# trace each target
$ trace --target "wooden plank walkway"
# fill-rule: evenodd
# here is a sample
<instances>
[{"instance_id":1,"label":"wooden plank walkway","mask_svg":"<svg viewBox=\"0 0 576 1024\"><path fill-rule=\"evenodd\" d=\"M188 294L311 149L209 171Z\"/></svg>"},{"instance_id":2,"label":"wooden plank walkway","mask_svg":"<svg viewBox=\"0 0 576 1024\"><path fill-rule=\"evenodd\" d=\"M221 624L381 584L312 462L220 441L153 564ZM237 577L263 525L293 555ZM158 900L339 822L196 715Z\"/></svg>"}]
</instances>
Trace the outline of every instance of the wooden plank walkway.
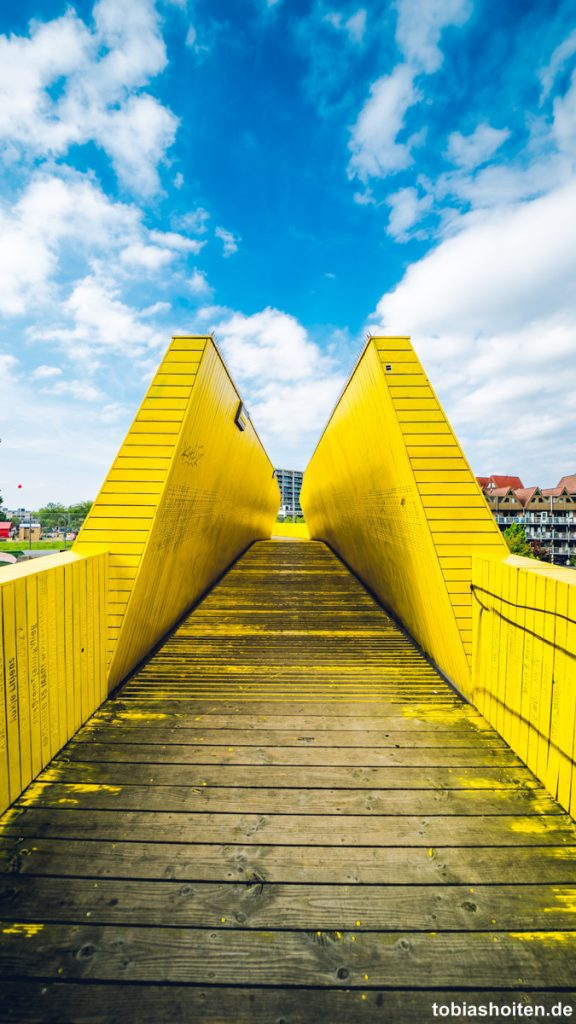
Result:
<instances>
[{"instance_id":1,"label":"wooden plank walkway","mask_svg":"<svg viewBox=\"0 0 576 1024\"><path fill-rule=\"evenodd\" d=\"M163 1024L175 1021L244 1024L308 1024L435 1020L433 1004L553 1007L561 1002L576 1009L576 827L477 712L464 704L328 549L319 543L264 542L254 545L145 666L85 726L3 819L0 831L0 1020L4 1022Z\"/></svg>"}]
</instances>

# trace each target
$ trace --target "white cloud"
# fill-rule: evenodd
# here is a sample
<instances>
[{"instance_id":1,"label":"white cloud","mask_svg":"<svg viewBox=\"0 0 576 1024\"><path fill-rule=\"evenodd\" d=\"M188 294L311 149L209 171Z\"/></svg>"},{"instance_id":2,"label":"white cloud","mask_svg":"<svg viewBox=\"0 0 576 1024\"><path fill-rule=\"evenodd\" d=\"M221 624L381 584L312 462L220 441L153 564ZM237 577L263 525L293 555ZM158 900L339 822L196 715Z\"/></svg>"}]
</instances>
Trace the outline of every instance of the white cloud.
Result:
<instances>
[{"instance_id":1,"label":"white cloud","mask_svg":"<svg viewBox=\"0 0 576 1024\"><path fill-rule=\"evenodd\" d=\"M365 34L367 22L367 13L365 9L361 8L353 15L345 21L344 26L349 36L353 42L358 43L362 42Z\"/></svg>"},{"instance_id":2,"label":"white cloud","mask_svg":"<svg viewBox=\"0 0 576 1024\"><path fill-rule=\"evenodd\" d=\"M556 153L552 147L542 156L527 164L496 164L483 167L473 173L455 171L440 175L430 186L437 201L453 198L458 202L459 208L462 203L469 205L474 209L497 208L540 196L560 186L571 178L571 163L563 156Z\"/></svg>"},{"instance_id":3,"label":"white cloud","mask_svg":"<svg viewBox=\"0 0 576 1024\"><path fill-rule=\"evenodd\" d=\"M541 103L547 99L551 92L558 76L572 57L576 54L576 29L574 29L559 45L554 51L548 64L539 72L539 76L541 83Z\"/></svg>"},{"instance_id":4,"label":"white cloud","mask_svg":"<svg viewBox=\"0 0 576 1024\"><path fill-rule=\"evenodd\" d=\"M66 321L58 325L29 329L29 336L36 341L56 341L66 349L71 357L91 365L97 365L97 352L113 352L130 356L145 354L149 348L165 344L166 336L144 321L140 313L123 302L114 283L89 276L76 284L69 298L62 306ZM71 319L73 325L67 326Z\"/></svg>"},{"instance_id":5,"label":"white cloud","mask_svg":"<svg viewBox=\"0 0 576 1024\"><path fill-rule=\"evenodd\" d=\"M279 442L287 441L295 448L298 443L301 447L300 462L310 456L345 384L346 378L341 374L333 374L324 378L285 384L275 383L264 386L250 405L256 427L263 439L270 444L270 453L278 451Z\"/></svg>"},{"instance_id":6,"label":"white cloud","mask_svg":"<svg viewBox=\"0 0 576 1024\"><path fill-rule=\"evenodd\" d=\"M43 380L50 379L61 376L63 371L58 367L47 365L40 365L33 371L31 375L34 379Z\"/></svg>"},{"instance_id":7,"label":"white cloud","mask_svg":"<svg viewBox=\"0 0 576 1024\"><path fill-rule=\"evenodd\" d=\"M0 411L0 435L2 439L2 493L8 507L24 506L35 509L52 499L69 503L94 497L117 451L119 438L128 426L133 413L133 408L122 417L116 415L111 421L105 410L106 406L89 391L85 393L85 386L93 386L79 379L62 394L49 393L35 381L29 382L23 375L4 391Z\"/></svg>"},{"instance_id":8,"label":"white cloud","mask_svg":"<svg viewBox=\"0 0 576 1024\"><path fill-rule=\"evenodd\" d=\"M418 0L396 0L397 17L396 40L404 61L396 66L391 73L383 76L371 84L369 97L364 104L352 129L349 145L352 155L348 165L349 178L357 177L365 183L370 177L384 177L407 168L413 161L412 150L423 143L426 133L425 127L401 142L397 138L405 127L406 113L422 98L415 84L417 76L436 72L442 63L442 53L439 44L443 30L450 26L462 26L472 11L471 0L427 0L426 4ZM361 195L356 194L355 201L361 201Z\"/></svg>"},{"instance_id":9,"label":"white cloud","mask_svg":"<svg viewBox=\"0 0 576 1024\"><path fill-rule=\"evenodd\" d=\"M420 220L423 214L430 210L432 203L432 198L430 194L419 195L418 190L414 187L407 187L388 196L386 201L391 209L387 229L387 233L400 242L408 241L411 236L411 230Z\"/></svg>"},{"instance_id":10,"label":"white cloud","mask_svg":"<svg viewBox=\"0 0 576 1024\"><path fill-rule=\"evenodd\" d=\"M226 258L236 253L238 249L238 243L242 240L237 236L236 236L231 232L218 226L215 230L215 236L223 242L223 255Z\"/></svg>"},{"instance_id":11,"label":"white cloud","mask_svg":"<svg viewBox=\"0 0 576 1024\"><path fill-rule=\"evenodd\" d=\"M398 15L396 37L398 45L406 60L411 66L428 74L435 72L440 67L443 58L439 45L442 32L446 27L463 25L472 12L472 0L428 0L424 3L420 0L398 0L397 5Z\"/></svg>"},{"instance_id":12,"label":"white cloud","mask_svg":"<svg viewBox=\"0 0 576 1024\"><path fill-rule=\"evenodd\" d=\"M457 221L458 232L408 269L398 287L382 297L377 308L373 333L411 334L431 380L438 391L475 471L518 471L527 483L554 484L561 473L573 471L576 421L576 296L573 285L576 274L576 251L572 227L576 219L576 181L543 196L527 202L469 214ZM542 480L542 466L549 475Z\"/></svg>"},{"instance_id":13,"label":"white cloud","mask_svg":"<svg viewBox=\"0 0 576 1024\"><path fill-rule=\"evenodd\" d=\"M33 177L17 201L0 209L0 310L9 314L19 314L33 309L48 300L51 281L55 279L63 258L73 255L79 268L82 258L86 261L101 257L106 263L114 257L127 272L131 268L143 268L151 272L158 271L169 262L199 252L205 243L176 232L149 231L144 225L142 211L132 205L110 201L90 178L70 171L63 178L39 174Z\"/></svg>"},{"instance_id":14,"label":"white cloud","mask_svg":"<svg viewBox=\"0 0 576 1024\"><path fill-rule=\"evenodd\" d=\"M194 313L195 321L202 326L202 332L214 330L213 326L208 326L228 319L230 314L229 308L225 306L216 304L210 304L198 308Z\"/></svg>"},{"instance_id":15,"label":"white cloud","mask_svg":"<svg viewBox=\"0 0 576 1024\"><path fill-rule=\"evenodd\" d=\"M303 326L296 318L276 309L268 308L251 316L236 312L225 316L216 310L211 324L226 359L247 403L255 425L275 465L304 466L318 439L318 435L327 420L345 379L335 359L325 355L311 339Z\"/></svg>"},{"instance_id":16,"label":"white cloud","mask_svg":"<svg viewBox=\"0 0 576 1024\"><path fill-rule=\"evenodd\" d=\"M86 380L81 380L73 379L59 381L52 386L43 388L44 393L58 396L63 395L68 395L82 402L86 401L90 402L101 401L104 396L101 390Z\"/></svg>"},{"instance_id":17,"label":"white cloud","mask_svg":"<svg viewBox=\"0 0 576 1024\"><path fill-rule=\"evenodd\" d=\"M46 24L32 23L30 38L0 36L0 88L3 100L0 110L0 138L29 146L36 151L59 152L78 139L80 129L58 117L53 117L53 104L46 90L52 84L79 71L88 64L92 45L91 36L83 22L70 12L63 17Z\"/></svg>"},{"instance_id":18,"label":"white cloud","mask_svg":"<svg viewBox=\"0 0 576 1024\"><path fill-rule=\"evenodd\" d=\"M342 32L348 36L349 40L355 44L360 44L363 40L365 34L367 21L367 14L365 8L360 8L352 15L347 19L339 12L329 12L323 16L323 20L330 25L336 30Z\"/></svg>"},{"instance_id":19,"label":"white cloud","mask_svg":"<svg viewBox=\"0 0 576 1024\"><path fill-rule=\"evenodd\" d=\"M204 234L207 230L207 223L211 216L206 209L200 207L195 210L187 213L176 218L174 222L175 226L183 230L191 232L195 234Z\"/></svg>"},{"instance_id":20,"label":"white cloud","mask_svg":"<svg viewBox=\"0 0 576 1024\"><path fill-rule=\"evenodd\" d=\"M151 230L140 239L125 247L121 254L122 261L126 264L147 269L153 272L160 269L184 253L198 254L206 243L174 232L166 232L155 230Z\"/></svg>"},{"instance_id":21,"label":"white cloud","mask_svg":"<svg viewBox=\"0 0 576 1024\"><path fill-rule=\"evenodd\" d=\"M158 165L175 138L177 123L176 118L152 96L129 97L121 109L108 112L102 119L102 126L97 140L111 158L117 174L132 190L144 195L150 195L159 189Z\"/></svg>"},{"instance_id":22,"label":"white cloud","mask_svg":"<svg viewBox=\"0 0 576 1024\"><path fill-rule=\"evenodd\" d=\"M205 299L211 296L213 291L207 280L205 272L202 271L195 267L189 282L189 286L191 291L196 297Z\"/></svg>"},{"instance_id":23,"label":"white cloud","mask_svg":"<svg viewBox=\"0 0 576 1024\"><path fill-rule=\"evenodd\" d=\"M563 96L556 96L553 106L554 112L553 131L559 151L568 155L572 160L576 160L576 70L572 76L569 89Z\"/></svg>"},{"instance_id":24,"label":"white cloud","mask_svg":"<svg viewBox=\"0 0 576 1024\"><path fill-rule=\"evenodd\" d=\"M482 122L470 135L464 135L459 132L455 132L450 135L448 141L448 154L453 163L466 170L471 170L488 161L510 136L511 132L507 129L496 129Z\"/></svg>"},{"instance_id":25,"label":"white cloud","mask_svg":"<svg viewBox=\"0 0 576 1024\"><path fill-rule=\"evenodd\" d=\"M217 333L227 360L238 380L258 382L279 381L301 381L320 373L330 365L316 345L309 340L306 330L294 317L272 308L267 308L261 312L248 316L237 312L216 325Z\"/></svg>"},{"instance_id":26,"label":"white cloud","mask_svg":"<svg viewBox=\"0 0 576 1024\"><path fill-rule=\"evenodd\" d=\"M199 253L206 243L196 239L192 239L179 233L154 230L151 230L149 234L150 240L158 245L182 252L187 252L195 254Z\"/></svg>"},{"instance_id":27,"label":"white cloud","mask_svg":"<svg viewBox=\"0 0 576 1024\"><path fill-rule=\"evenodd\" d=\"M442 334L451 324L458 323L460 329L471 332L484 331L490 316L490 330L538 317L556 309L574 308L574 290L570 283L576 274L576 250L572 225L576 219L576 182L548 195L520 205L473 213L461 218L459 232L410 267L400 285L380 301L377 312L389 329Z\"/></svg>"},{"instance_id":28,"label":"white cloud","mask_svg":"<svg viewBox=\"0 0 576 1024\"><path fill-rule=\"evenodd\" d=\"M117 402L109 402L102 406L100 410L100 418L103 423L110 424L114 424L120 421L124 420L133 415L133 410L121 403Z\"/></svg>"},{"instance_id":29,"label":"white cloud","mask_svg":"<svg viewBox=\"0 0 576 1024\"><path fill-rule=\"evenodd\" d=\"M14 372L19 364L19 362L17 358L11 354L7 353L0 353L0 378L5 384L8 377L12 377Z\"/></svg>"},{"instance_id":30,"label":"white cloud","mask_svg":"<svg viewBox=\"0 0 576 1024\"><path fill-rule=\"evenodd\" d=\"M178 122L172 113L141 89L166 66L166 53L153 0L100 0L93 8L94 26L93 32L71 10L63 17L44 24L31 22L29 36L0 36L0 89L3 99L0 115L0 143L11 160L15 149L25 157L62 156L72 146L93 142L108 154L117 174L129 188L144 194L152 193L159 188L158 167L174 138Z\"/></svg>"},{"instance_id":31,"label":"white cloud","mask_svg":"<svg viewBox=\"0 0 576 1024\"><path fill-rule=\"evenodd\" d=\"M352 130L349 146L352 153L348 169L350 177L357 177L364 182L370 177L381 177L409 166L412 161L409 143L397 141L397 137L403 127L406 112L419 98L414 83L414 74L407 65L398 65L390 75L382 77L371 85L369 98L362 109Z\"/></svg>"},{"instance_id":32,"label":"white cloud","mask_svg":"<svg viewBox=\"0 0 576 1024\"><path fill-rule=\"evenodd\" d=\"M559 91L550 104L550 113L546 115L526 113L527 138L524 145L509 162L505 162L498 150L512 136L508 128L497 129L481 121L472 133L465 135L457 131L449 136L446 155L457 165L457 169L442 173L427 182L420 175L419 184L433 198L435 211L440 214L440 232L445 235L459 232L462 226L462 207L474 210L500 209L550 194L573 180L576 168L576 69L566 83L566 74L562 80L563 92ZM576 51L576 35L572 34L557 48L544 78L544 82L559 80L559 70L565 71L569 59Z\"/></svg>"},{"instance_id":33,"label":"white cloud","mask_svg":"<svg viewBox=\"0 0 576 1024\"><path fill-rule=\"evenodd\" d=\"M191 23L188 28L185 40L185 44L188 48L195 49L197 42L197 33L196 28Z\"/></svg>"},{"instance_id":34,"label":"white cloud","mask_svg":"<svg viewBox=\"0 0 576 1024\"><path fill-rule=\"evenodd\" d=\"M129 265L147 270L156 271L172 261L175 254L171 249L155 246L142 244L141 242L137 242L123 249L121 254L121 258L124 263Z\"/></svg>"}]
</instances>

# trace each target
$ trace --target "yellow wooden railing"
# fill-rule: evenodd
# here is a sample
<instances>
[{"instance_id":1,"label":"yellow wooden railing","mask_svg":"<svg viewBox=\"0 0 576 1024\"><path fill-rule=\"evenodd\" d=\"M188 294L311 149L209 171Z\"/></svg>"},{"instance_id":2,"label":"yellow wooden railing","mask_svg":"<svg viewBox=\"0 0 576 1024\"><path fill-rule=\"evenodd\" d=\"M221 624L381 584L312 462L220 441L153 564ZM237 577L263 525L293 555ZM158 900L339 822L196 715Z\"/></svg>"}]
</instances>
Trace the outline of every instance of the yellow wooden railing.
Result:
<instances>
[{"instance_id":1,"label":"yellow wooden railing","mask_svg":"<svg viewBox=\"0 0 576 1024\"><path fill-rule=\"evenodd\" d=\"M104 553L93 555L63 554L38 559L27 564L3 568L0 577L0 681L3 685L0 702L0 811L6 809L102 702L107 693L105 659L108 556Z\"/></svg>"},{"instance_id":2,"label":"yellow wooden railing","mask_svg":"<svg viewBox=\"0 0 576 1024\"><path fill-rule=\"evenodd\" d=\"M289 539L302 540L309 540L310 536L307 523L277 522L273 525L272 536Z\"/></svg>"},{"instance_id":3,"label":"yellow wooden railing","mask_svg":"<svg viewBox=\"0 0 576 1024\"><path fill-rule=\"evenodd\" d=\"M1 570L0 595L0 811L13 801L107 696L252 541L274 535L325 539L408 629L428 654L474 703L567 810L576 813L575 738L576 706L576 573L510 556L449 424L407 338L370 339L305 473L301 499L307 524L274 524L280 497L272 467L211 337L174 338L76 543L73 552Z\"/></svg>"},{"instance_id":4,"label":"yellow wooden railing","mask_svg":"<svg viewBox=\"0 0 576 1024\"><path fill-rule=\"evenodd\" d=\"M474 560L472 583L474 626L472 699L477 707L566 810L576 817L576 571L510 555L505 561L477 556Z\"/></svg>"}]
</instances>

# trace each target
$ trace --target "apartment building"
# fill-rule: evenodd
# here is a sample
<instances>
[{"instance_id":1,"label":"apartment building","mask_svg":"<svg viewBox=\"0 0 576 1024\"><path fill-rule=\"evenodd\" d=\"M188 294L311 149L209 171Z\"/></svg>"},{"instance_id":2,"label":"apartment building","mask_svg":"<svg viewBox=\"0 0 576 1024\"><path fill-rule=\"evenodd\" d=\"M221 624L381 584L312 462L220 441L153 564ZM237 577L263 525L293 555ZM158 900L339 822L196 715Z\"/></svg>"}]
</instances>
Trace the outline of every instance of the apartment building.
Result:
<instances>
[{"instance_id":1,"label":"apartment building","mask_svg":"<svg viewBox=\"0 0 576 1024\"><path fill-rule=\"evenodd\" d=\"M282 518L290 516L302 516L303 514L300 502L300 493L302 485L303 471L281 469L277 468L275 471L276 478L281 492L281 502L278 516Z\"/></svg>"},{"instance_id":2,"label":"apartment building","mask_svg":"<svg viewBox=\"0 0 576 1024\"><path fill-rule=\"evenodd\" d=\"M524 527L528 541L537 541L550 551L551 561L556 564L568 565L572 556L576 556L576 473L562 477L554 488L525 487L518 476L503 476L477 477L487 501L502 532L513 523L518 523Z\"/></svg>"}]
</instances>

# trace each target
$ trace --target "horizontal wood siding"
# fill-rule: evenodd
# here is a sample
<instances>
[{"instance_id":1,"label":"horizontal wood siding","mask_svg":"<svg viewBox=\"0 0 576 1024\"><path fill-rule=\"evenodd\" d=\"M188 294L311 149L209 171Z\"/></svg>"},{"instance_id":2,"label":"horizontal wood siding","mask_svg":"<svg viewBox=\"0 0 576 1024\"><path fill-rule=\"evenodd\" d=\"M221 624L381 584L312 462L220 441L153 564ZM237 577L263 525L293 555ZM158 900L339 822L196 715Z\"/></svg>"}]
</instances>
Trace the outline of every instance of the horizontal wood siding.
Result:
<instances>
[{"instance_id":1,"label":"horizontal wood siding","mask_svg":"<svg viewBox=\"0 0 576 1024\"><path fill-rule=\"evenodd\" d=\"M272 467L250 422L242 433L233 422L240 398L211 337L174 337L73 548L79 552L96 549L110 551L110 565L106 660L109 690L113 688L149 651L192 603L253 539L270 536L279 501L278 487L272 477Z\"/></svg>"},{"instance_id":2,"label":"horizontal wood siding","mask_svg":"<svg viewBox=\"0 0 576 1024\"><path fill-rule=\"evenodd\" d=\"M368 344L326 428L304 476L301 500L311 535L328 541L406 626L424 649L465 694L469 695L472 646L472 608L470 586L474 551L495 551L505 558L507 547L427 377L408 338L373 338ZM451 585L455 580L468 585L454 590Z\"/></svg>"}]
</instances>

